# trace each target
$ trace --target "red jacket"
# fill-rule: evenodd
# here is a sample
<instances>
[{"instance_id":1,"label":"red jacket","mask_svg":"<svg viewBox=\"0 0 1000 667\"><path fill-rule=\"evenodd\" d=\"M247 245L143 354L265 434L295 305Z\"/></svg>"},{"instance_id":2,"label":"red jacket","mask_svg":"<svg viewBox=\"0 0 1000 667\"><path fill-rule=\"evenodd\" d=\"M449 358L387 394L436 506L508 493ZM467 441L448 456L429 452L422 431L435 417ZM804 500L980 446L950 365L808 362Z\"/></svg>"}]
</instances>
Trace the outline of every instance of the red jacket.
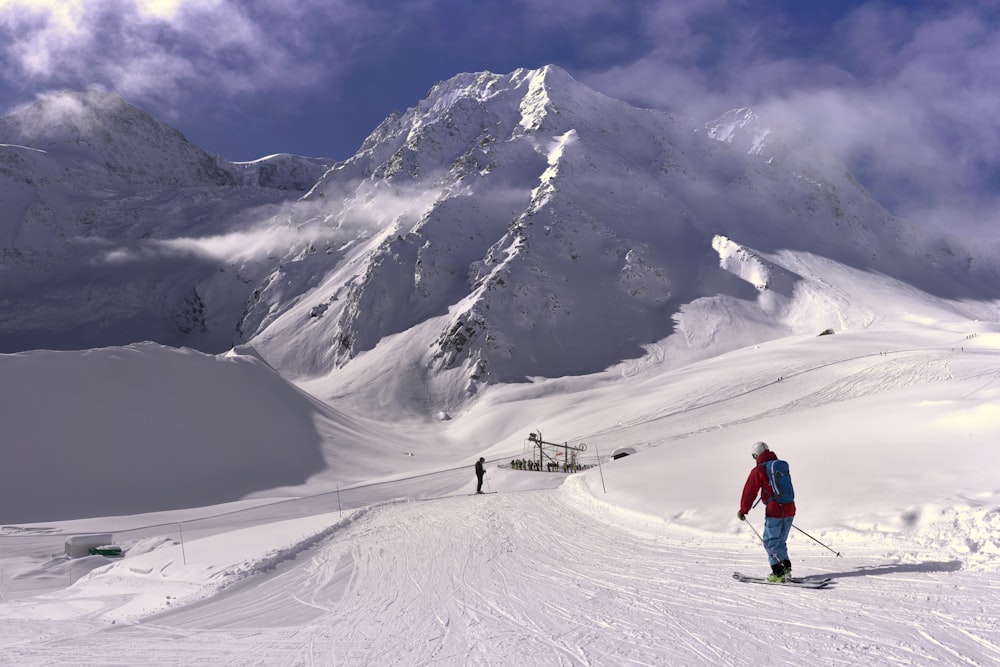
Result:
<instances>
[{"instance_id":1,"label":"red jacket","mask_svg":"<svg viewBox=\"0 0 1000 667\"><path fill-rule=\"evenodd\" d=\"M796 511L795 502L780 504L772 500L773 492L768 481L764 463L771 460L778 460L777 455L771 451L765 451L756 458L756 464L749 474L743 490L740 506L740 510L744 515L749 512L759 492L762 500L766 507L765 512L766 517L787 517L794 516Z\"/></svg>"}]
</instances>

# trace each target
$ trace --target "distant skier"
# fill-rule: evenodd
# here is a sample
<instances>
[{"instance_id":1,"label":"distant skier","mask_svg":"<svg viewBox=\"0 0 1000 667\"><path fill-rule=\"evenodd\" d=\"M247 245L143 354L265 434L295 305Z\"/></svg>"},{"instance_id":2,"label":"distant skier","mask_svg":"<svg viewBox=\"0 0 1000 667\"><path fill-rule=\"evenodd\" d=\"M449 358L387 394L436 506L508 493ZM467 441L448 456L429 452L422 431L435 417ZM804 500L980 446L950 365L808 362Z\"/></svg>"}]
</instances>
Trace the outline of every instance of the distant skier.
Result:
<instances>
[{"instance_id":1,"label":"distant skier","mask_svg":"<svg viewBox=\"0 0 1000 667\"><path fill-rule=\"evenodd\" d=\"M480 457L480 459L476 462L475 466L475 470L477 478L477 494L482 494L482 488L485 471L484 465L485 461L484 457Z\"/></svg>"},{"instance_id":2,"label":"distant skier","mask_svg":"<svg viewBox=\"0 0 1000 667\"><path fill-rule=\"evenodd\" d=\"M756 462L745 483L737 516L740 521L745 520L745 515L750 511L759 492L765 507L765 526L763 534L764 545L772 571L768 579L774 581L780 581L792 574L792 565L787 552L787 538L792 526L796 508L787 463L780 461L764 442L756 442L752 448L752 456Z\"/></svg>"}]
</instances>

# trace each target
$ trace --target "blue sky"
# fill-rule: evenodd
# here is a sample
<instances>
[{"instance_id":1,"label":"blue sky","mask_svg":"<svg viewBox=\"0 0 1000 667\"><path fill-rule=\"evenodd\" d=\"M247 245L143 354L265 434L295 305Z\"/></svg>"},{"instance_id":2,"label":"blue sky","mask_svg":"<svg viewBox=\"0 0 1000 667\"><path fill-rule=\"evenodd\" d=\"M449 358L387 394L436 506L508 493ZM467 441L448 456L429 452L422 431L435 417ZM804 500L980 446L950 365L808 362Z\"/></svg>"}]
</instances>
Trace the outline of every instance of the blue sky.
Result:
<instances>
[{"instance_id":1,"label":"blue sky","mask_svg":"<svg viewBox=\"0 0 1000 667\"><path fill-rule=\"evenodd\" d=\"M434 83L460 72L488 70L501 73L555 63L595 89L630 102L708 120L734 107L751 106L770 122L803 124L845 161L862 182L892 211L924 225L993 234L1000 203L1000 16L995 0L886 2L770 0L243 0L0 0L0 111L7 112L49 91L98 85L115 92L181 130L197 145L232 160L248 160L278 151L342 159L352 155L366 135L391 112L415 105Z\"/></svg>"}]
</instances>

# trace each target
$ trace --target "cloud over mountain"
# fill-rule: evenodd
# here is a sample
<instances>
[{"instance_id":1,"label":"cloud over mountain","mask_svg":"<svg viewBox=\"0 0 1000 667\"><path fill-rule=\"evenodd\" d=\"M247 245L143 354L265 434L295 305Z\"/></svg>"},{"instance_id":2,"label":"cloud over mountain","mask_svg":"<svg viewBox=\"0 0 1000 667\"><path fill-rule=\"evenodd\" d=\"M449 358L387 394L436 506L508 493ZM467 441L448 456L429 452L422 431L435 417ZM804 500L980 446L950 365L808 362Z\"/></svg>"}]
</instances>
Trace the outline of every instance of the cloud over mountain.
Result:
<instances>
[{"instance_id":1,"label":"cloud over mountain","mask_svg":"<svg viewBox=\"0 0 1000 667\"><path fill-rule=\"evenodd\" d=\"M651 42L660 45L634 61L601 71L581 73L582 81L632 102L701 117L719 113L739 101L767 116L772 122L809 128L894 213L940 233L957 232L957 236L993 237L998 205L995 185L1000 175L1000 127L983 119L998 117L1000 105L994 92L1000 84L996 68L984 66L1000 57L1000 31L995 12L980 3L903 7L881 3L859 3L842 14L811 6L812 20L799 25L780 12L767 17L768 9L720 3L662 3L645 24ZM726 38L708 39L701 25L710 21ZM799 53L796 47L808 43L810 47Z\"/></svg>"},{"instance_id":2,"label":"cloud over mountain","mask_svg":"<svg viewBox=\"0 0 1000 667\"><path fill-rule=\"evenodd\" d=\"M315 86L331 74L327 65L320 63L311 31L321 24L328 27L349 22L355 30L363 31L365 9L361 4L349 2L328 3L316 1L292 3L177 0L146 2L139 0L92 1L83 0L7 0L0 5L0 26L5 34L19 36L0 47L0 55L17 77L43 82L47 88L99 84L127 98L152 103L172 117L179 111L176 102L187 104L200 92L223 91L230 97ZM331 62L337 61L337 40L327 41Z\"/></svg>"}]
</instances>

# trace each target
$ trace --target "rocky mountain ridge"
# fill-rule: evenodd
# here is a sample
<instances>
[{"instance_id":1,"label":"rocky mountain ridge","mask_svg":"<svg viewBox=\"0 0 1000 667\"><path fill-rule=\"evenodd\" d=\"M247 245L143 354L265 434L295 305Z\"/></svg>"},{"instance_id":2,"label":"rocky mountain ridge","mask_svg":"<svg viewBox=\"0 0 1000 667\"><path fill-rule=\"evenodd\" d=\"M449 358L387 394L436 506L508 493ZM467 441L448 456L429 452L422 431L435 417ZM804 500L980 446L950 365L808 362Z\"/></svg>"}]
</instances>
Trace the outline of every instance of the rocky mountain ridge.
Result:
<instances>
[{"instance_id":1,"label":"rocky mountain ridge","mask_svg":"<svg viewBox=\"0 0 1000 667\"><path fill-rule=\"evenodd\" d=\"M861 271L877 271L947 297L988 298L989 273L955 248L929 243L879 205L838 162L802 132L774 131L748 109L734 110L707 124L626 104L591 90L555 66L502 74L462 74L436 85L419 104L380 123L353 157L340 163L285 155L234 165L192 146L178 133L107 93L69 94L0 122L0 198L12 203L2 222L3 272L22 281L1 289L0 342L7 351L43 346L84 347L150 339L212 351L247 344L281 372L300 378L336 374L354 366L387 378L394 370L364 357L380 346L412 343L399 363L420 371L406 382L426 387L421 400L432 405L463 400L485 383L585 374L643 356L649 346L678 333L699 340L682 322L684 310L714 298L765 324L759 338L827 326L838 318L835 307L807 322L782 322L774 298L795 299L802 277L773 263L775 253L792 252L824 257ZM740 258L752 257L781 281L748 279Z\"/></svg>"},{"instance_id":2,"label":"rocky mountain ridge","mask_svg":"<svg viewBox=\"0 0 1000 667\"><path fill-rule=\"evenodd\" d=\"M295 374L314 375L345 367L391 337L419 331L427 339L420 363L433 376L458 372L465 391L474 392L477 383L518 381L534 375L553 377L593 372L644 353L644 347L674 333L677 314L685 304L722 294L753 302L762 286L753 288L721 263L715 239L723 237L765 253L788 249L826 256L860 269L880 271L940 288L950 279L925 272L926 254L935 252L873 199L844 168L805 135L770 133L750 110L737 110L704 127L663 112L638 109L590 90L555 66L504 74L464 74L436 85L419 105L387 119L368 138L356 156L331 168L304 199L322 208L322 219L334 227L349 226L358 209L394 199L410 202L375 220L364 244L318 257L301 257L303 275L325 274L299 306L283 312L280 302L263 291L247 338L276 366ZM273 283L285 289L297 270L287 263ZM936 261L946 265L954 258L941 251Z\"/></svg>"}]
</instances>

